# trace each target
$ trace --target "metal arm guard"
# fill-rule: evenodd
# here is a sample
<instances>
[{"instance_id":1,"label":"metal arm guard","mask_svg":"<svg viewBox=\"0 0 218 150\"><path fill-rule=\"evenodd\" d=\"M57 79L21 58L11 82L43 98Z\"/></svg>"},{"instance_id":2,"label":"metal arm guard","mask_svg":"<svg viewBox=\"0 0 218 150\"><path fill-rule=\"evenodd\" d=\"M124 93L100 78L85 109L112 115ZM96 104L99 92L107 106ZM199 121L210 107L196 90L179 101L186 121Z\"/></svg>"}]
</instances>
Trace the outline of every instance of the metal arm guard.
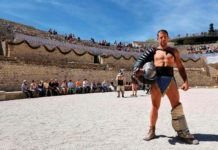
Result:
<instances>
[{"instance_id":1,"label":"metal arm guard","mask_svg":"<svg viewBox=\"0 0 218 150\"><path fill-rule=\"evenodd\" d=\"M133 77L138 81L144 84L149 84L153 83L154 79L152 78L153 79L149 78L150 79L144 77L147 76L147 71L146 73L144 68L143 70L145 71L139 70L143 68L144 64L148 63L146 62L151 62L151 64L154 59L155 49L153 48L149 48L151 49L147 49L137 60L133 66Z\"/></svg>"},{"instance_id":2,"label":"metal arm guard","mask_svg":"<svg viewBox=\"0 0 218 150\"><path fill-rule=\"evenodd\" d=\"M182 104L181 103L175 107L171 112L172 118L172 125L175 131L177 132L179 137L188 139L193 138L194 138L193 135L190 134L187 124L183 110Z\"/></svg>"},{"instance_id":3,"label":"metal arm guard","mask_svg":"<svg viewBox=\"0 0 218 150\"><path fill-rule=\"evenodd\" d=\"M146 53L144 53L138 58L136 62L133 66L133 72L135 72L140 68L142 68L145 63L148 62L152 61L155 59L153 58L155 53L155 49L153 48L149 48L151 49L148 49L144 52Z\"/></svg>"}]
</instances>

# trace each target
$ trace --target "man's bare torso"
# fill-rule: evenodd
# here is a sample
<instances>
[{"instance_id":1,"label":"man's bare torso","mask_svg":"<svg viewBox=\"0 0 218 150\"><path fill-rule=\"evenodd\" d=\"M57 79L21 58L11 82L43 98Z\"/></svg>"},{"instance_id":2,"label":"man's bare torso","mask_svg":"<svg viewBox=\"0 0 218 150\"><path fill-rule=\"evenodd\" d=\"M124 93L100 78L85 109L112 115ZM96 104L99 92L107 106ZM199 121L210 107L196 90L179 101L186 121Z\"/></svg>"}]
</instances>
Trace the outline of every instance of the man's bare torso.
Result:
<instances>
[{"instance_id":1,"label":"man's bare torso","mask_svg":"<svg viewBox=\"0 0 218 150\"><path fill-rule=\"evenodd\" d=\"M164 67L168 66L169 67L173 67L175 63L175 58L174 54L175 50L174 48L167 47L169 48L163 49L158 49L158 47L154 56L154 65L157 67Z\"/></svg>"},{"instance_id":2,"label":"man's bare torso","mask_svg":"<svg viewBox=\"0 0 218 150\"><path fill-rule=\"evenodd\" d=\"M124 80L124 76L122 75L118 75L117 78L117 80Z\"/></svg>"}]
</instances>

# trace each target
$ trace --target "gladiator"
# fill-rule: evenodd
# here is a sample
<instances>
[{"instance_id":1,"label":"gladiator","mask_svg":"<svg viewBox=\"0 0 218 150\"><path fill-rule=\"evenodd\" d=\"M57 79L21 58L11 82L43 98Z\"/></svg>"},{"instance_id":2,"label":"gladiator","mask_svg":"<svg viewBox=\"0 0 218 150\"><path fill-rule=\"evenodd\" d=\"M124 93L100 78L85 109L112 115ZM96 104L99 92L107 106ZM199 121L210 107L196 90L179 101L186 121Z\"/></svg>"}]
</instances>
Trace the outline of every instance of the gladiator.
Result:
<instances>
[{"instance_id":1,"label":"gladiator","mask_svg":"<svg viewBox=\"0 0 218 150\"><path fill-rule=\"evenodd\" d=\"M199 141L190 133L183 110L183 106L180 100L179 93L176 81L174 77L174 67L178 68L178 71L183 80L183 82L180 88L185 91L189 90L189 85L187 75L184 67L180 58L179 51L175 48L168 46L169 37L167 30L162 29L158 31L157 35L158 47L154 48L151 48L147 50L139 57L134 65L133 70L133 75L138 76L145 74L144 70L142 69L144 64L148 62L153 62L156 69L156 74L154 82L151 83L151 97L152 105L150 115L150 123L149 130L144 140L149 141L156 137L155 130L156 123L158 118L158 111L160 106L161 98L166 94L170 102L172 108L171 112L172 120L172 128L176 131L179 138L186 143L191 144L199 144Z\"/></svg>"}]
</instances>

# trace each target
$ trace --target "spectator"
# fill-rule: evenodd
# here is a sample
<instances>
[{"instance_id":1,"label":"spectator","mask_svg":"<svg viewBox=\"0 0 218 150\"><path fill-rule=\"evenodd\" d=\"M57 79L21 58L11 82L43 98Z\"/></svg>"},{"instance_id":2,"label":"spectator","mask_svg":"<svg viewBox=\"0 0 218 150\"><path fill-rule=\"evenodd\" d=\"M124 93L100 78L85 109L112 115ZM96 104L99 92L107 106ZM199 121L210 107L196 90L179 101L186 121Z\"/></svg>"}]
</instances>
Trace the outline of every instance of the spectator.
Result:
<instances>
[{"instance_id":1,"label":"spectator","mask_svg":"<svg viewBox=\"0 0 218 150\"><path fill-rule=\"evenodd\" d=\"M52 79L50 79L49 85L48 89L49 89L50 96L53 96L54 94L54 80Z\"/></svg>"},{"instance_id":2,"label":"spectator","mask_svg":"<svg viewBox=\"0 0 218 150\"><path fill-rule=\"evenodd\" d=\"M101 93L103 90L103 88L101 82L98 81L97 84L97 88L100 89Z\"/></svg>"},{"instance_id":3,"label":"spectator","mask_svg":"<svg viewBox=\"0 0 218 150\"><path fill-rule=\"evenodd\" d=\"M49 34L52 34L52 30L51 27L48 31Z\"/></svg>"},{"instance_id":4,"label":"spectator","mask_svg":"<svg viewBox=\"0 0 218 150\"><path fill-rule=\"evenodd\" d=\"M33 96L32 91L30 91L26 80L23 80L23 82L21 86L21 91L25 94L27 98L32 98Z\"/></svg>"},{"instance_id":5,"label":"spectator","mask_svg":"<svg viewBox=\"0 0 218 150\"><path fill-rule=\"evenodd\" d=\"M53 35L57 35L58 34L56 30L53 30Z\"/></svg>"},{"instance_id":6,"label":"spectator","mask_svg":"<svg viewBox=\"0 0 218 150\"><path fill-rule=\"evenodd\" d=\"M80 80L77 80L76 83L76 93L82 93L82 88Z\"/></svg>"},{"instance_id":7,"label":"spectator","mask_svg":"<svg viewBox=\"0 0 218 150\"><path fill-rule=\"evenodd\" d=\"M108 87L109 91L114 91L115 89L113 82L110 82L109 86Z\"/></svg>"},{"instance_id":8,"label":"spectator","mask_svg":"<svg viewBox=\"0 0 218 150\"><path fill-rule=\"evenodd\" d=\"M49 86L49 83L47 79L43 84L45 91L45 95L48 96L52 95L52 92Z\"/></svg>"},{"instance_id":9,"label":"spectator","mask_svg":"<svg viewBox=\"0 0 218 150\"><path fill-rule=\"evenodd\" d=\"M91 42L94 43L95 43L95 42L94 38L91 38Z\"/></svg>"},{"instance_id":10,"label":"spectator","mask_svg":"<svg viewBox=\"0 0 218 150\"><path fill-rule=\"evenodd\" d=\"M32 94L36 96L38 92L37 89L37 85L33 79L32 82L30 85L30 90L32 93Z\"/></svg>"},{"instance_id":11,"label":"spectator","mask_svg":"<svg viewBox=\"0 0 218 150\"><path fill-rule=\"evenodd\" d=\"M68 88L68 94L74 94L75 85L74 84L72 81L73 80L69 80L67 84Z\"/></svg>"},{"instance_id":12,"label":"spectator","mask_svg":"<svg viewBox=\"0 0 218 150\"><path fill-rule=\"evenodd\" d=\"M83 83L82 87L83 85L83 93L89 93L90 91L90 87L89 83L87 79L84 79L82 85Z\"/></svg>"},{"instance_id":13,"label":"spectator","mask_svg":"<svg viewBox=\"0 0 218 150\"><path fill-rule=\"evenodd\" d=\"M91 84L91 91L94 92L97 90L97 85L95 81L94 80Z\"/></svg>"},{"instance_id":14,"label":"spectator","mask_svg":"<svg viewBox=\"0 0 218 150\"><path fill-rule=\"evenodd\" d=\"M108 82L107 84L106 80L104 80L101 85L102 85L102 92L108 92Z\"/></svg>"},{"instance_id":15,"label":"spectator","mask_svg":"<svg viewBox=\"0 0 218 150\"><path fill-rule=\"evenodd\" d=\"M45 95L45 91L43 81L41 80L38 85L38 92L40 97L44 96Z\"/></svg>"},{"instance_id":16,"label":"spectator","mask_svg":"<svg viewBox=\"0 0 218 150\"><path fill-rule=\"evenodd\" d=\"M52 84L53 89L52 87L53 91L52 89L53 95L59 95L60 94L60 90L59 83L57 79L56 78Z\"/></svg>"},{"instance_id":17,"label":"spectator","mask_svg":"<svg viewBox=\"0 0 218 150\"><path fill-rule=\"evenodd\" d=\"M67 85L67 81L65 80L63 80L61 84L61 93L65 95L67 94L68 89Z\"/></svg>"}]
</instances>

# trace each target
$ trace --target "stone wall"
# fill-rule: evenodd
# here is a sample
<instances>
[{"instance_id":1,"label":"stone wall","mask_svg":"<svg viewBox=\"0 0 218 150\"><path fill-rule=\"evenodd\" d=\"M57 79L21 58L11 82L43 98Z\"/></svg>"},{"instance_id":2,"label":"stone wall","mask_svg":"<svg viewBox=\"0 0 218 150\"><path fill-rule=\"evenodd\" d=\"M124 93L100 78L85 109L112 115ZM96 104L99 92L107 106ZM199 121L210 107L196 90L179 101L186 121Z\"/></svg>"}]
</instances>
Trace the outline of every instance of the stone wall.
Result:
<instances>
[{"instance_id":1,"label":"stone wall","mask_svg":"<svg viewBox=\"0 0 218 150\"><path fill-rule=\"evenodd\" d=\"M207 65L204 59L202 58L200 58L196 61L194 61L190 59L191 60L183 61L183 63L186 69L187 68L200 68L205 67L203 68L207 67Z\"/></svg>"},{"instance_id":2,"label":"stone wall","mask_svg":"<svg viewBox=\"0 0 218 150\"><path fill-rule=\"evenodd\" d=\"M186 72L188 77L189 84L191 87L200 86L215 86L216 84L212 79L211 77L207 76L205 71L202 69L198 68L194 68L190 69L186 68ZM180 76L178 71L176 71L178 70L174 71L175 76L178 86L182 86L181 85L183 82L182 78Z\"/></svg>"},{"instance_id":3,"label":"stone wall","mask_svg":"<svg viewBox=\"0 0 218 150\"><path fill-rule=\"evenodd\" d=\"M90 81L101 81L106 80L109 82L114 81L117 74L117 70L109 70L81 69L75 69L69 66L62 66L46 65L28 64L20 62L6 61L2 61L1 59L0 64L0 91L9 91L20 90L20 86L22 82L24 79L30 82L33 79L37 81L44 80L48 80L56 78L61 81L62 80L67 79L67 80L71 79L74 81L78 80L78 79L82 80L86 78ZM128 77L129 72L124 72L126 73ZM89 66L89 64L86 65Z\"/></svg>"},{"instance_id":4,"label":"stone wall","mask_svg":"<svg viewBox=\"0 0 218 150\"><path fill-rule=\"evenodd\" d=\"M111 67L115 69L115 70L119 70L119 68L124 68L126 70L131 70L132 66L136 60L132 57L128 60L127 60L122 57L119 59L115 59L115 58L111 56L112 57L103 58L103 64L108 64L110 68Z\"/></svg>"},{"instance_id":5,"label":"stone wall","mask_svg":"<svg viewBox=\"0 0 218 150\"><path fill-rule=\"evenodd\" d=\"M183 61L183 63L187 73L190 86L214 86L215 84L211 77L210 76L209 70L208 66L205 61L204 58L201 58L196 61L191 60ZM182 83L182 80L177 69L175 69L175 76L179 85L180 84Z\"/></svg>"},{"instance_id":6,"label":"stone wall","mask_svg":"<svg viewBox=\"0 0 218 150\"><path fill-rule=\"evenodd\" d=\"M73 67L67 66L42 65L32 64L27 64L27 63L8 60L0 60L0 91L13 91L20 90L20 86L22 82L24 79L30 82L33 79L37 81L43 80L47 80L56 78L61 81L62 80L67 79L67 80L71 79L74 81L78 80L78 79L82 80L86 78L90 81L100 81L106 80L109 82L114 81L115 83L115 78L117 74L117 70L99 69L93 69L89 68L92 66L85 68L87 69L77 69ZM190 69L186 68L189 80L191 86L198 86L213 85L213 82L211 78L207 76L204 70L200 68L194 68ZM181 77L179 75L177 70L175 70L175 76L177 81L179 85L182 83ZM128 82L130 80L131 71L125 71L125 74ZM87 67L90 64L86 64Z\"/></svg>"},{"instance_id":7,"label":"stone wall","mask_svg":"<svg viewBox=\"0 0 218 150\"><path fill-rule=\"evenodd\" d=\"M183 61L184 67L188 69L185 70L189 70L193 68L193 69L197 69L195 68L202 70L201 74L202 73L205 75L210 76L209 69L208 64L207 66L205 59L203 58L201 58L196 61L191 60L185 61Z\"/></svg>"},{"instance_id":8,"label":"stone wall","mask_svg":"<svg viewBox=\"0 0 218 150\"><path fill-rule=\"evenodd\" d=\"M39 62L45 64L49 63L50 64L55 64L62 63L66 64L68 62L78 62L93 63L94 61L94 56L91 55L87 53L79 57L72 51L71 52L67 54L63 54L57 49L52 52L47 51L43 46L38 47L40 48L33 49L29 47L30 46L25 43L23 43L19 45L12 45L8 44L8 52L10 57L19 59L20 60L27 62Z\"/></svg>"}]
</instances>

